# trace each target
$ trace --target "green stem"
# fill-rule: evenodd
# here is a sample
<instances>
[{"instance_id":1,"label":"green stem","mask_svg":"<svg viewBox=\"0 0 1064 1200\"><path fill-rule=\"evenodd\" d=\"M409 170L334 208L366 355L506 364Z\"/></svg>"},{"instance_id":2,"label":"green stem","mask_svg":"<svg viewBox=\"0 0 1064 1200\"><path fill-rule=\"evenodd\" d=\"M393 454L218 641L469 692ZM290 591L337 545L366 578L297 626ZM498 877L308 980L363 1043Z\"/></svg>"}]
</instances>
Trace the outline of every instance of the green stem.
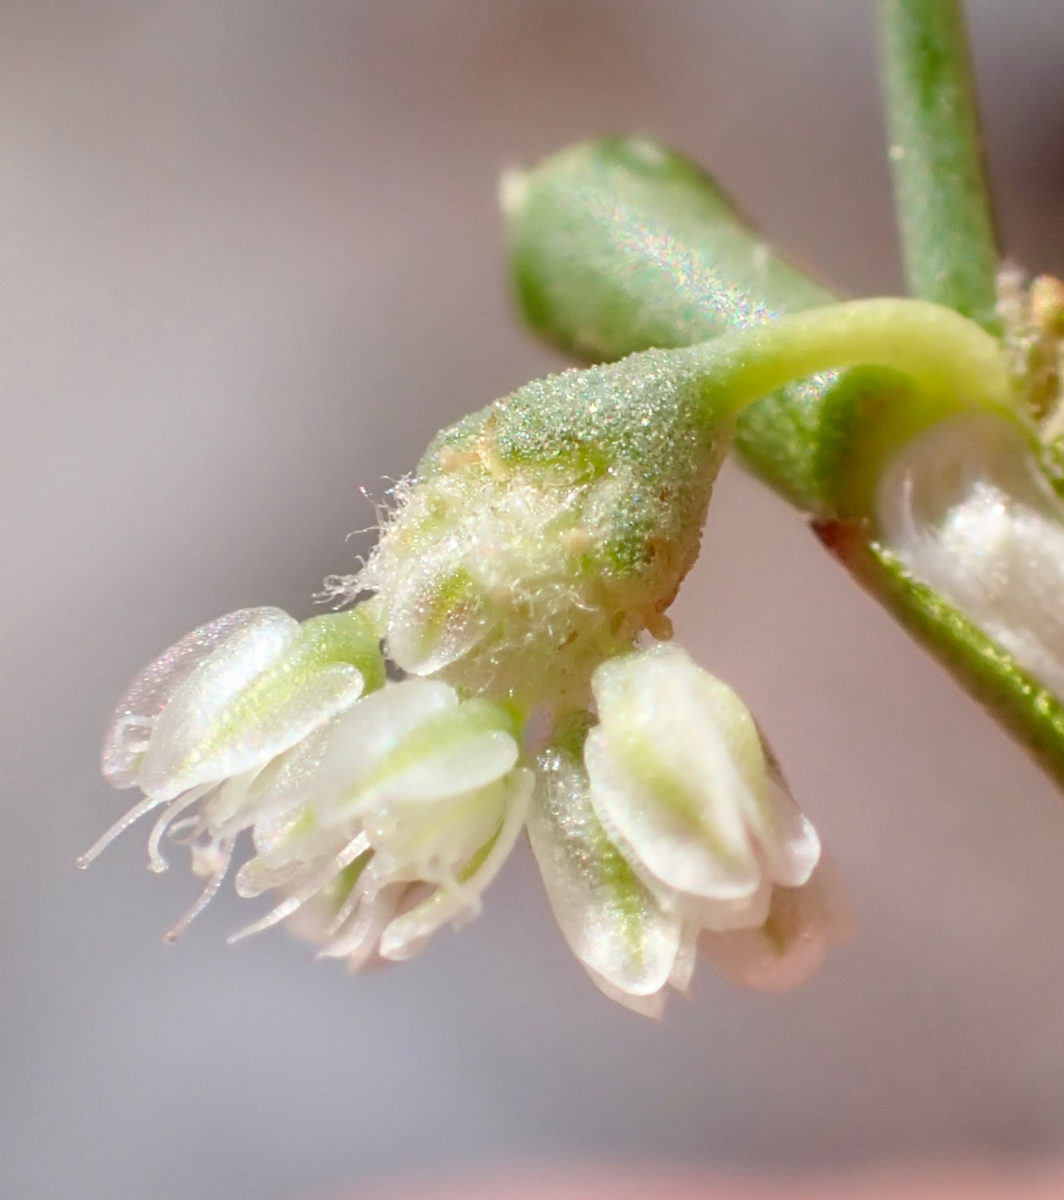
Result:
<instances>
[{"instance_id":1,"label":"green stem","mask_svg":"<svg viewBox=\"0 0 1064 1200\"><path fill-rule=\"evenodd\" d=\"M839 513L870 515L874 510L878 480L887 461L902 446L938 420L965 409L978 408L1008 420L1017 421L1011 379L997 340L971 321L946 308L925 301L883 298L826 306L784 316L771 323L728 334L694 347L669 353L693 366L703 391L709 421L715 423L725 416L741 417L765 397L800 380L838 369L857 368L839 388L854 391L861 417L849 423L835 481L835 494Z\"/></svg>"},{"instance_id":2,"label":"green stem","mask_svg":"<svg viewBox=\"0 0 1064 1200\"><path fill-rule=\"evenodd\" d=\"M981 408L1014 420L1011 379L997 340L969 320L944 307L921 300L882 298L836 304L783 316L774 322L729 334L672 354L684 356L707 374L708 400L717 418L723 405L731 413L760 397L798 379L829 370L858 366L886 367L907 375L925 401L940 402L954 408Z\"/></svg>"},{"instance_id":3,"label":"green stem","mask_svg":"<svg viewBox=\"0 0 1064 1200\"><path fill-rule=\"evenodd\" d=\"M923 645L967 692L988 710L1024 746L1059 785L1064 788L1064 705L1050 690L1019 666L1015 659L933 589L916 578L888 548L869 540L859 525L843 521L814 522L815 534L866 591L876 598Z\"/></svg>"},{"instance_id":4,"label":"green stem","mask_svg":"<svg viewBox=\"0 0 1064 1200\"><path fill-rule=\"evenodd\" d=\"M950 307L997 333L996 297L997 249L982 152L982 146L962 0L879 0L883 74L897 217L910 290L914 295Z\"/></svg>"}]
</instances>

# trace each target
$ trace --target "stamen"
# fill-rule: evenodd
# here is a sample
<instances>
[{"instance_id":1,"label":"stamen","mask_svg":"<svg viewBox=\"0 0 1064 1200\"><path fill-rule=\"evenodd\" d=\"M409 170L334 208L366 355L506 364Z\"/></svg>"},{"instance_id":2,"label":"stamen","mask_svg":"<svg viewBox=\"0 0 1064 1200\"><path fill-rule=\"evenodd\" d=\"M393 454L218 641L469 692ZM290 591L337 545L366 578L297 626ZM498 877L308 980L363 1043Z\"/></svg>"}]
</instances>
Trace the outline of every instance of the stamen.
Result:
<instances>
[{"instance_id":1,"label":"stamen","mask_svg":"<svg viewBox=\"0 0 1064 1200\"><path fill-rule=\"evenodd\" d=\"M228 871L233 855L234 843L231 839L218 842L218 849L221 855L220 865L211 876L199 897L179 921L161 939L168 944L174 943L205 908L217 893Z\"/></svg>"},{"instance_id":2,"label":"stamen","mask_svg":"<svg viewBox=\"0 0 1064 1200\"><path fill-rule=\"evenodd\" d=\"M365 898L366 903L372 903L377 891L370 888L371 881L369 872L364 870L354 884L335 915L326 932L328 939L336 936Z\"/></svg>"},{"instance_id":3,"label":"stamen","mask_svg":"<svg viewBox=\"0 0 1064 1200\"><path fill-rule=\"evenodd\" d=\"M484 908L479 891L470 886L480 872L475 872L464 882L453 876L444 877L440 882L439 891L450 915L453 928L457 928L477 918Z\"/></svg>"},{"instance_id":4,"label":"stamen","mask_svg":"<svg viewBox=\"0 0 1064 1200\"><path fill-rule=\"evenodd\" d=\"M397 885L393 888L387 888L379 895L377 902L367 911L367 921L361 942L356 945L349 943L350 947L346 956L347 974L353 974L363 968L378 951L380 936L399 908L405 891L404 885ZM394 898L389 893L394 892Z\"/></svg>"},{"instance_id":5,"label":"stamen","mask_svg":"<svg viewBox=\"0 0 1064 1200\"><path fill-rule=\"evenodd\" d=\"M303 868L298 859L287 862L278 867L265 865L260 858L256 857L243 864L235 877L234 890L241 899L252 899L267 891L288 885L298 878Z\"/></svg>"},{"instance_id":6,"label":"stamen","mask_svg":"<svg viewBox=\"0 0 1064 1200\"><path fill-rule=\"evenodd\" d=\"M102 852L122 833L142 817L164 802L161 798L146 796L139 801L122 816L92 845L88 851L76 859L76 865L80 870L89 867Z\"/></svg>"},{"instance_id":7,"label":"stamen","mask_svg":"<svg viewBox=\"0 0 1064 1200\"><path fill-rule=\"evenodd\" d=\"M353 973L363 966L376 949L380 935L397 910L406 887L404 883L384 887L371 895L365 896L357 918L346 932L322 948L316 955L316 959L335 958L347 959L348 970Z\"/></svg>"},{"instance_id":8,"label":"stamen","mask_svg":"<svg viewBox=\"0 0 1064 1200\"><path fill-rule=\"evenodd\" d=\"M153 827L148 840L149 869L156 873L162 873L168 870L169 865L160 852L160 842L172 820L197 801L216 785L210 783L193 788L179 796L168 805Z\"/></svg>"},{"instance_id":9,"label":"stamen","mask_svg":"<svg viewBox=\"0 0 1064 1200\"><path fill-rule=\"evenodd\" d=\"M333 877L371 847L366 833L360 833L321 870L313 874L307 883L300 887L298 891L268 913L265 917L230 936L227 941L231 945L274 926L285 920L321 890Z\"/></svg>"}]
</instances>

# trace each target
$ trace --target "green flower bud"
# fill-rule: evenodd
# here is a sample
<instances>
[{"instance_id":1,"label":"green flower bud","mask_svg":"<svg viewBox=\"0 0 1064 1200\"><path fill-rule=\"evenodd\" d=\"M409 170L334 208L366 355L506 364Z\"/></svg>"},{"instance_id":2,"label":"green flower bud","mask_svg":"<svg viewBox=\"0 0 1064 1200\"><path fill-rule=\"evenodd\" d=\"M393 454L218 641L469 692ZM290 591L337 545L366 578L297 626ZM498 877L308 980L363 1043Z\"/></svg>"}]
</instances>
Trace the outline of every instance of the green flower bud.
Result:
<instances>
[{"instance_id":1,"label":"green flower bud","mask_svg":"<svg viewBox=\"0 0 1064 1200\"><path fill-rule=\"evenodd\" d=\"M397 509L383 527L380 542L351 589L373 589L389 655L403 670L416 675L437 674L464 691L563 707L586 700L589 677L598 661L632 645L640 631L667 632L665 612L696 556L711 489L730 435L730 416L708 421L697 364L665 354L651 353L614 366L572 371L530 384L437 436L413 481L397 489Z\"/></svg>"}]
</instances>

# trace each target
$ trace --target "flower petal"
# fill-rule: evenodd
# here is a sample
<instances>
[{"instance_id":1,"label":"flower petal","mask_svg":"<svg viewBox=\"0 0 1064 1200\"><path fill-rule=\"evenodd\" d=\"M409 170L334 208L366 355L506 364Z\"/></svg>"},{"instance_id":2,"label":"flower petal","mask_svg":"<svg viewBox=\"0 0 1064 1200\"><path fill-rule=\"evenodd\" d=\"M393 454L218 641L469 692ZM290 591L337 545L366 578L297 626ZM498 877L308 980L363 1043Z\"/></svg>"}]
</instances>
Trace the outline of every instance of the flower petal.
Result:
<instances>
[{"instance_id":1,"label":"flower petal","mask_svg":"<svg viewBox=\"0 0 1064 1200\"><path fill-rule=\"evenodd\" d=\"M231 812L220 812L211 827L219 837L221 833L231 834L253 820L252 835L256 856L244 864L237 873L235 887L237 894L245 898L254 897L269 889L295 883L337 852L349 841L354 831L348 828L323 828L315 822L309 800L321 761L329 744L332 726L323 726L275 760L256 776L241 799L243 807ZM222 795L244 777L239 777L224 784Z\"/></svg>"},{"instance_id":2,"label":"flower petal","mask_svg":"<svg viewBox=\"0 0 1064 1200\"><path fill-rule=\"evenodd\" d=\"M757 891L761 872L741 817L750 805L747 787L733 766L721 739L711 728L700 739L684 728L674 730L665 747L628 735L620 743L600 726L589 733L583 753L591 783L591 802L614 843L649 883L648 875L671 891L714 900L742 900Z\"/></svg>"},{"instance_id":3,"label":"flower petal","mask_svg":"<svg viewBox=\"0 0 1064 1200\"><path fill-rule=\"evenodd\" d=\"M279 609L266 609L212 650L174 691L158 719L137 782L146 793L171 797L195 784L220 779L239 770L224 770L219 774L213 761L217 753L213 745L229 728L234 701L262 673L280 661L299 637L299 622Z\"/></svg>"},{"instance_id":4,"label":"flower petal","mask_svg":"<svg viewBox=\"0 0 1064 1200\"><path fill-rule=\"evenodd\" d=\"M315 812L324 823L346 820L363 781L408 735L431 719L458 707L458 696L454 689L442 682L413 679L391 684L364 698L334 726L314 787Z\"/></svg>"},{"instance_id":5,"label":"flower petal","mask_svg":"<svg viewBox=\"0 0 1064 1200\"><path fill-rule=\"evenodd\" d=\"M419 806L477 790L502 777L515 766L520 753L515 739L502 730L489 730L472 736L460 737L450 743L443 741L438 748L408 766L374 782L361 802L359 808L371 808L397 799L405 805Z\"/></svg>"},{"instance_id":6,"label":"flower petal","mask_svg":"<svg viewBox=\"0 0 1064 1200\"><path fill-rule=\"evenodd\" d=\"M578 764L561 750L547 750L537 759L538 779L527 822L532 848L541 871L554 915L572 951L586 968L619 992L629 996L652 996L664 987L674 969L681 938L681 919L665 912L651 891L644 885L608 837L591 804L587 776Z\"/></svg>"},{"instance_id":7,"label":"flower petal","mask_svg":"<svg viewBox=\"0 0 1064 1200\"><path fill-rule=\"evenodd\" d=\"M465 865L495 837L502 823L510 790L508 779L496 780L481 788L429 804L407 804L401 801L368 810L363 817L363 826L376 852L378 867L388 879L420 880L451 887Z\"/></svg>"},{"instance_id":8,"label":"flower petal","mask_svg":"<svg viewBox=\"0 0 1064 1200\"><path fill-rule=\"evenodd\" d=\"M749 837L748 817L758 806L757 788L764 783L764 760L753 719L733 692L700 668L679 648L664 644L607 661L595 669L592 684L601 722L588 736L583 753L591 781L591 799L606 828L633 865L676 892L715 899L738 899L752 894L758 887L761 869Z\"/></svg>"},{"instance_id":9,"label":"flower petal","mask_svg":"<svg viewBox=\"0 0 1064 1200\"><path fill-rule=\"evenodd\" d=\"M647 876L648 887L657 897L664 910L698 927L716 931L743 929L759 926L767 918L773 889L768 877L762 877L755 891L744 897L719 899L675 891L663 885L652 877Z\"/></svg>"},{"instance_id":10,"label":"flower petal","mask_svg":"<svg viewBox=\"0 0 1064 1200\"><path fill-rule=\"evenodd\" d=\"M355 666L345 663L321 664L294 654L277 661L292 644L281 627L243 646L227 645L187 680L161 716L143 765L140 782L146 792L162 793L232 776L266 763L351 706L362 695L363 677Z\"/></svg>"},{"instance_id":11,"label":"flower petal","mask_svg":"<svg viewBox=\"0 0 1064 1200\"><path fill-rule=\"evenodd\" d=\"M441 670L466 654L486 635L490 624L483 601L467 571L455 565L455 552L448 542L442 552L431 552L416 560L398 584L388 612L386 639L389 656L405 671L417 676L427 676Z\"/></svg>"},{"instance_id":12,"label":"flower petal","mask_svg":"<svg viewBox=\"0 0 1064 1200\"><path fill-rule=\"evenodd\" d=\"M255 847L258 853L268 855L277 850L281 840L276 822L302 816L312 797L319 776L321 764L329 747L336 724L336 720L319 727L287 751L271 760L262 770L250 774L250 781L242 795L237 791L238 783L249 776L239 776L229 780L222 787L217 808L210 812L211 829L230 831L253 822Z\"/></svg>"},{"instance_id":13,"label":"flower petal","mask_svg":"<svg viewBox=\"0 0 1064 1200\"><path fill-rule=\"evenodd\" d=\"M769 875L774 882L784 887L801 887L810 879L821 857L821 844L817 831L796 804L777 760L766 740L762 737L767 777L766 803L761 806L753 822L755 832L765 857Z\"/></svg>"},{"instance_id":14,"label":"flower petal","mask_svg":"<svg viewBox=\"0 0 1064 1200\"><path fill-rule=\"evenodd\" d=\"M104 739L101 764L103 775L112 786L123 788L136 786L141 763L152 731L160 714L176 691L198 666L238 634L272 627L278 622L291 622L291 618L277 608L263 607L239 610L201 626L174 644L139 674L118 704Z\"/></svg>"}]
</instances>

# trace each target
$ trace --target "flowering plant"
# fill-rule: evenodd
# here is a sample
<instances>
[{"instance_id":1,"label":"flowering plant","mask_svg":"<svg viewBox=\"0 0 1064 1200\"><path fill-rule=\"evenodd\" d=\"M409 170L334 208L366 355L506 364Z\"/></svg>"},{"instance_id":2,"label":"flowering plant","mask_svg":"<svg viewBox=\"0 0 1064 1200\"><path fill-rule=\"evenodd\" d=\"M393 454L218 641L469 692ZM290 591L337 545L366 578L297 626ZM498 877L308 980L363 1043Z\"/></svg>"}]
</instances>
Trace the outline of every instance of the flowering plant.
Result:
<instances>
[{"instance_id":1,"label":"flowering plant","mask_svg":"<svg viewBox=\"0 0 1064 1200\"><path fill-rule=\"evenodd\" d=\"M796 806L767 742L738 696L672 644L667 611L696 556L715 477L728 449L809 516L822 541L1064 781L1064 626L1056 602L1064 582L1064 419L1058 398L1064 285L1001 268L992 237L958 0L881 0L898 208L914 298L837 302L760 242L705 173L653 142L623 137L582 144L504 180L502 194L519 305L532 327L591 365L531 383L438 434L413 475L396 486L375 548L357 573L328 577L324 594L342 610L301 622L274 608L243 609L193 631L148 667L122 699L104 744L104 775L144 795L83 859L84 865L140 815L160 810L147 842L151 869L164 870L163 839L186 843L205 891L167 937L176 937L224 882L242 832L254 850L234 876L241 897L272 893L273 907L236 938L284 922L354 969L410 957L443 925L467 919L525 829L564 937L599 989L634 1010L658 1015L669 987L688 988L698 951L731 980L764 988L788 987L814 971L845 926L839 892L815 831Z\"/></svg>"}]
</instances>

